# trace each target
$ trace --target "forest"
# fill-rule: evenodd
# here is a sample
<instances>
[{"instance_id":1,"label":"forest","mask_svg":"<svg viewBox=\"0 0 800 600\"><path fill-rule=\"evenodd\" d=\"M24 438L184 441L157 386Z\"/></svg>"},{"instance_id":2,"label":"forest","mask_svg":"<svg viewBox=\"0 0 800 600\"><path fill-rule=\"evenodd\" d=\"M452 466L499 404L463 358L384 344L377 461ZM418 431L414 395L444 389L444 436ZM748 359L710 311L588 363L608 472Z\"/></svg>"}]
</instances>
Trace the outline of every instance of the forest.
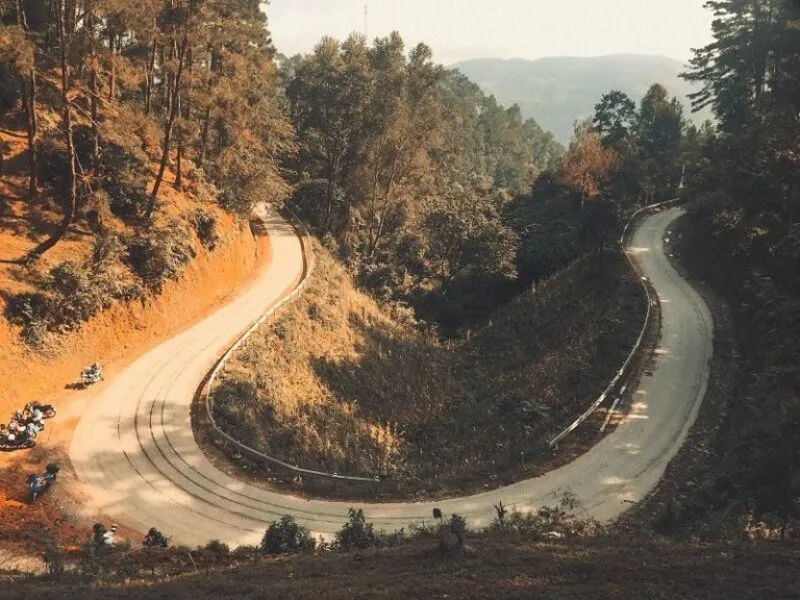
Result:
<instances>
[{"instance_id":1,"label":"forest","mask_svg":"<svg viewBox=\"0 0 800 600\"><path fill-rule=\"evenodd\" d=\"M258 200L289 207L352 269L360 285L382 301L412 305L422 319L448 335L485 316L528 283L551 274L583 253L608 243L621 215L637 204L674 188L683 123L679 107L659 85L642 100L641 110L615 95L608 102L601 125L577 124L574 143L566 150L532 120L523 120L518 106L505 108L456 71L439 66L424 43L408 50L398 32L371 42L356 34L343 41L323 38L307 56L276 56L260 4L251 0L147 2L135 7L119 0L4 0L0 5L0 103L4 122L19 126L26 136L27 198L60 213L59 225L18 261L29 266L72 232L89 230L99 250L82 264L40 275L46 293L8 299L6 314L33 337L62 328L63 297L72 287L84 290L85 303L67 326L75 327L105 306L90 290L117 297L134 296L179 273L194 251L184 243L186 225L213 242L214 218L201 209L212 205L243 217ZM201 208L183 225L171 219L166 186L194 197ZM133 272L123 283L107 281L113 263Z\"/></svg>"}]
</instances>

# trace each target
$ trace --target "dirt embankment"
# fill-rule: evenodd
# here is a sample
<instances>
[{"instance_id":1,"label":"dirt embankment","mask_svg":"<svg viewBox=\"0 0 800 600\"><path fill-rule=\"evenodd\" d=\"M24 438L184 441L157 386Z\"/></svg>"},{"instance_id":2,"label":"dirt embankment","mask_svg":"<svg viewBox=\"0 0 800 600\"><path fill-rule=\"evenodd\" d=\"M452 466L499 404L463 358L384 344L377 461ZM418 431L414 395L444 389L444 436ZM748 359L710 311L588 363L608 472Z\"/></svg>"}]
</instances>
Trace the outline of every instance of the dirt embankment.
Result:
<instances>
[{"instance_id":1,"label":"dirt embankment","mask_svg":"<svg viewBox=\"0 0 800 600\"><path fill-rule=\"evenodd\" d=\"M60 336L45 354L27 347L20 338L18 329L0 319L0 416L33 399L47 399L68 402L74 393L65 391L65 386L75 380L82 367L94 361L100 361L110 376L128 360L137 356L149 347L202 317L239 289L255 274L258 266L268 259L269 241L263 237L254 238L246 225L229 219L223 224L223 242L213 251L198 255L177 281L166 281L161 294L114 305L76 331Z\"/></svg>"}]
</instances>

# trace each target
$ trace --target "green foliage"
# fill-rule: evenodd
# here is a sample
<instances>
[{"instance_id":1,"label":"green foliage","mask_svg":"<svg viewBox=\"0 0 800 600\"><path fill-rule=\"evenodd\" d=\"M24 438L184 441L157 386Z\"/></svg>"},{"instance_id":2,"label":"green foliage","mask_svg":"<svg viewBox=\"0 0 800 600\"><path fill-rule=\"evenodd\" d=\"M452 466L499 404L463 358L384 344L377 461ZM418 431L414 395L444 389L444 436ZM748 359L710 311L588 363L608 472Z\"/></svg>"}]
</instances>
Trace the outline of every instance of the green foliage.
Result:
<instances>
[{"instance_id":1,"label":"green foliage","mask_svg":"<svg viewBox=\"0 0 800 600\"><path fill-rule=\"evenodd\" d=\"M524 121L517 106L506 109L457 72L449 71L433 63L431 49L421 44L406 53L402 38L395 33L368 46L365 39L355 35L342 42L324 37L310 55L295 58L284 68L291 113L300 144L296 167L301 180L289 204L319 236L328 239L355 272L359 283L382 300L412 303L424 318L449 322L451 331L498 302L495 290L515 277L516 238L500 217L503 203L514 193L526 191L540 171L550 165L561 148L532 121ZM452 301L463 290L475 290L474 298Z\"/></svg>"},{"instance_id":2,"label":"green foliage","mask_svg":"<svg viewBox=\"0 0 800 600\"><path fill-rule=\"evenodd\" d=\"M261 551L267 554L287 554L313 551L316 545L315 539L310 536L308 529L300 525L290 515L285 515L278 521L272 521L261 542Z\"/></svg>"},{"instance_id":3,"label":"green foliage","mask_svg":"<svg viewBox=\"0 0 800 600\"><path fill-rule=\"evenodd\" d=\"M380 545L380 538L373 528L373 523L367 523L362 509L356 509L350 508L348 511L348 522L336 533L335 540L335 547L345 550L362 549Z\"/></svg>"},{"instance_id":4,"label":"green foliage","mask_svg":"<svg viewBox=\"0 0 800 600\"><path fill-rule=\"evenodd\" d=\"M5 310L5 316L10 323L22 326L23 335L27 341L35 345L41 345L47 333L71 331L77 329L80 325L111 305L116 300L126 300L140 295L141 289L136 285L122 281L117 273L104 270L99 262L92 270L83 264L74 262L62 262L51 269L41 283L42 292L16 294L9 296Z\"/></svg>"},{"instance_id":5,"label":"green foliage","mask_svg":"<svg viewBox=\"0 0 800 600\"><path fill-rule=\"evenodd\" d=\"M107 143L103 150L99 172L103 187L109 198L108 204L113 214L122 219L133 220L140 218L144 213L147 196L147 188L149 177L148 167L142 162L141 158L129 152L122 146L112 143Z\"/></svg>"},{"instance_id":6,"label":"green foliage","mask_svg":"<svg viewBox=\"0 0 800 600\"><path fill-rule=\"evenodd\" d=\"M542 506L536 511L524 513L515 510L509 511L501 504L495 507L497 515L487 530L510 535L516 535L533 539L558 539L577 536L598 535L602 530L602 526L592 519L578 517L575 513L581 506L581 502L570 489L562 493L556 506Z\"/></svg>"},{"instance_id":7,"label":"green foliage","mask_svg":"<svg viewBox=\"0 0 800 600\"><path fill-rule=\"evenodd\" d=\"M211 540L201 549L203 549L220 558L225 558L229 556L231 551L229 546L219 540Z\"/></svg>"},{"instance_id":8,"label":"green foliage","mask_svg":"<svg viewBox=\"0 0 800 600\"><path fill-rule=\"evenodd\" d=\"M190 260L195 257L196 253L191 243L191 239L183 225L173 220L168 226L161 230L153 228L133 238L126 240L127 253L126 261L131 270L139 277L144 285L152 289L160 290L165 280L178 278Z\"/></svg>"},{"instance_id":9,"label":"green foliage","mask_svg":"<svg viewBox=\"0 0 800 600\"><path fill-rule=\"evenodd\" d=\"M636 119L636 105L626 94L618 90L612 90L611 92L604 94L599 103L595 105L595 112L593 123L605 146L619 151L631 135Z\"/></svg>"},{"instance_id":10,"label":"green foliage","mask_svg":"<svg viewBox=\"0 0 800 600\"><path fill-rule=\"evenodd\" d=\"M730 304L739 343L735 392L729 400L726 422L711 454L720 457L696 475L701 479L664 510L658 524L665 529L734 527L741 533L749 524L782 536L800 524L800 457L798 379L800 280L797 257L800 210L800 144L800 95L800 6L790 1L756 2L733 0L706 2L714 17L712 43L696 51L687 79L701 83L704 89L695 96L695 107L711 105L718 119L717 127L708 126L690 132L684 150L694 160L686 166L685 196L691 200L692 227L687 253L700 278L711 282Z\"/></svg>"},{"instance_id":11,"label":"green foliage","mask_svg":"<svg viewBox=\"0 0 800 600\"><path fill-rule=\"evenodd\" d=\"M63 553L58 546L58 540L52 537L48 537L43 550L42 556L48 576L54 579L59 579L64 575L65 569L65 558Z\"/></svg>"},{"instance_id":12,"label":"green foliage","mask_svg":"<svg viewBox=\"0 0 800 600\"><path fill-rule=\"evenodd\" d=\"M217 223L216 218L213 214L198 208L193 215L191 221L195 228L199 240L206 249L213 250L216 246L220 239L217 230Z\"/></svg>"}]
</instances>

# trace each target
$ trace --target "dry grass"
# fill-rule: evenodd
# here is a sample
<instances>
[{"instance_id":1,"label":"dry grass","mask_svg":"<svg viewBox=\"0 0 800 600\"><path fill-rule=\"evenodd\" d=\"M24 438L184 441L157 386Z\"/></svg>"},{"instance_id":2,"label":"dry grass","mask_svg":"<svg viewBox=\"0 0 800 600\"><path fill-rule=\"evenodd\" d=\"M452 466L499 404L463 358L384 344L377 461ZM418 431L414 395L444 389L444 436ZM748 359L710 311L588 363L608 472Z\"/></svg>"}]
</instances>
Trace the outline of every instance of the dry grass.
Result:
<instances>
[{"instance_id":1,"label":"dry grass","mask_svg":"<svg viewBox=\"0 0 800 600\"><path fill-rule=\"evenodd\" d=\"M639 285L620 257L606 254L600 272L597 257L587 257L498 311L488 324L461 342L443 343L415 328L407 312L383 308L355 289L345 270L324 251L316 247L317 266L307 291L250 341L229 365L215 396L222 424L253 446L301 466L348 474L389 476L398 484L400 496L468 491L501 484L529 472L551 455L544 448L549 435L570 421L602 388L632 346L645 311Z\"/></svg>"},{"instance_id":2,"label":"dry grass","mask_svg":"<svg viewBox=\"0 0 800 600\"><path fill-rule=\"evenodd\" d=\"M756 600L797 598L797 548L765 544L741 546L677 543L658 540L612 537L551 543L538 543L518 538L485 535L467 537L468 550L463 554L440 555L433 540L419 540L396 548L265 560L221 572L180 577L165 583L126 586L53 583L44 580L25 582L3 582L3 598L7 600L30 598L57 600L88 597L109 600L196 600L281 598L286 599L322 598L329 600L416 598L490 599L629 600L653 599Z\"/></svg>"}]
</instances>

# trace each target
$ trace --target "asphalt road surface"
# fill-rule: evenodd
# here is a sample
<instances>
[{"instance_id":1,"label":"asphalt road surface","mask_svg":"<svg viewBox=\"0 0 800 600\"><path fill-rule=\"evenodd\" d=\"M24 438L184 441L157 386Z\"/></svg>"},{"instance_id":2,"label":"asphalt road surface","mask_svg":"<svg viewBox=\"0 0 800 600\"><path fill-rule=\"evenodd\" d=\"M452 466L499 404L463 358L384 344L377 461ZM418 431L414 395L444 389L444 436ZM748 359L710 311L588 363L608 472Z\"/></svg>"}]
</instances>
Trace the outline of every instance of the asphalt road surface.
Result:
<instances>
[{"instance_id":1,"label":"asphalt road surface","mask_svg":"<svg viewBox=\"0 0 800 600\"><path fill-rule=\"evenodd\" d=\"M190 420L190 408L195 391L216 360L247 327L290 289L302 270L302 246L292 230L279 216L266 218L274 257L256 281L216 313L142 356L111 381L81 419L71 445L70 458L79 478L87 487L98 511L140 532L155 526L178 543L198 545L215 538L233 545L258 543L270 521L291 513L315 534L330 537L346 520L347 509L356 503L308 500L269 491L235 480L214 467L195 443ZM712 349L713 326L709 310L700 297L669 264L661 243L681 209L676 208L651 215L638 224L628 249L658 291L662 309L662 336L653 374L645 377L635 393L630 414L614 431L583 456L547 475L476 495L435 502L359 505L376 528L391 531L430 520L433 507L463 515L472 529L484 526L494 518L493 506L499 502L525 512L556 501L566 489L574 491L590 515L600 520L612 520L652 490L686 437L704 395Z\"/></svg>"}]
</instances>

